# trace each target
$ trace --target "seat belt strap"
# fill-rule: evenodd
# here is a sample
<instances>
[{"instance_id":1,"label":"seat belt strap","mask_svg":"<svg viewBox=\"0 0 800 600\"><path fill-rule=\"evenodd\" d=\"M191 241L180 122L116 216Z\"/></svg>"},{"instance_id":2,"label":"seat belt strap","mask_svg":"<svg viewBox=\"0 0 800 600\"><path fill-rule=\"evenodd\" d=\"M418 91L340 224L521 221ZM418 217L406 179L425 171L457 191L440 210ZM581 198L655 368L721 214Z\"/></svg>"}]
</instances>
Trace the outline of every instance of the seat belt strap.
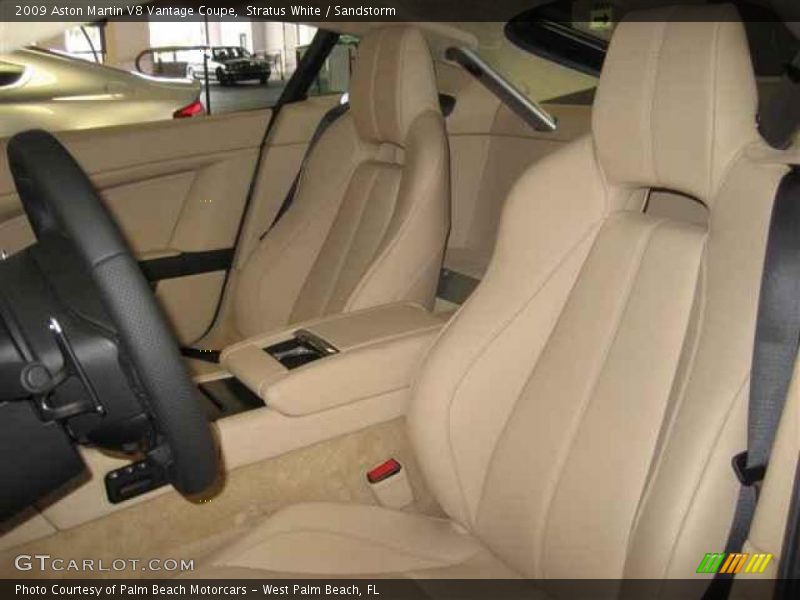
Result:
<instances>
[{"instance_id":1,"label":"seat belt strap","mask_svg":"<svg viewBox=\"0 0 800 600\"><path fill-rule=\"evenodd\" d=\"M725 549L726 553L739 553L748 537L755 512L759 488L767 469L770 454L793 374L800 336L800 169L795 167L781 179L772 209L760 289L750 379L747 430L747 450L732 458L732 467L741 485ZM703 596L704 600L717 600L727 598L735 575L718 573Z\"/></svg>"},{"instance_id":2,"label":"seat belt strap","mask_svg":"<svg viewBox=\"0 0 800 600\"><path fill-rule=\"evenodd\" d=\"M759 107L758 130L765 141L775 148L783 150L791 146L797 131L800 126L800 52L798 52L792 62L786 67L786 71L775 93Z\"/></svg>"},{"instance_id":3,"label":"seat belt strap","mask_svg":"<svg viewBox=\"0 0 800 600\"><path fill-rule=\"evenodd\" d=\"M760 292L751 372L747 430L747 451L734 457L734 469L742 484L726 548L728 552L739 552L747 538L756 505L758 488L765 472L793 373L800 337L800 170L796 166L783 179L778 188L771 217Z\"/></svg>"},{"instance_id":4,"label":"seat belt strap","mask_svg":"<svg viewBox=\"0 0 800 600\"><path fill-rule=\"evenodd\" d=\"M306 167L308 160L319 140L325 132L336 120L347 112L349 108L349 103L343 103L337 105L325 113L316 128L309 142L297 173L275 217L270 225L259 238L261 241L271 231L291 206L295 198L300 179Z\"/></svg>"}]
</instances>

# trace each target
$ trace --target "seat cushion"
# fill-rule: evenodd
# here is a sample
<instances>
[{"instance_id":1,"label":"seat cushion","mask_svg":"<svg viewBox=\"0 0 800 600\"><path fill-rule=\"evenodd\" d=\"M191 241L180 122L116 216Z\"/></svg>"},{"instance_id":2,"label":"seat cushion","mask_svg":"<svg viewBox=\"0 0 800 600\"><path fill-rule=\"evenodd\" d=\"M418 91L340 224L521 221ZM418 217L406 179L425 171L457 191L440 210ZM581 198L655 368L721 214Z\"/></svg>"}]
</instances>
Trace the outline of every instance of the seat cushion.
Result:
<instances>
[{"instance_id":1,"label":"seat cushion","mask_svg":"<svg viewBox=\"0 0 800 600\"><path fill-rule=\"evenodd\" d=\"M245 536L212 558L199 570L192 573L192 578L224 578L300 576L318 575L325 576L456 577L513 578L519 576L493 556L480 542L452 521L381 508L376 506L328 503L304 503L285 508L256 526Z\"/></svg>"}]
</instances>

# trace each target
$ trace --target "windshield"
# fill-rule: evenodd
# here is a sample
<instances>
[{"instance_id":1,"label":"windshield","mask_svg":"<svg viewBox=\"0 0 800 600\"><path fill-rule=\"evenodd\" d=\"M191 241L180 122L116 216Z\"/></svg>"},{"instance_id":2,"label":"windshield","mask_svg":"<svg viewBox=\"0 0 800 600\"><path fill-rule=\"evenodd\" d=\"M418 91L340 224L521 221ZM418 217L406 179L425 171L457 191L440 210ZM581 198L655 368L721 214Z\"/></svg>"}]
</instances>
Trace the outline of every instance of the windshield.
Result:
<instances>
[{"instance_id":1,"label":"windshield","mask_svg":"<svg viewBox=\"0 0 800 600\"><path fill-rule=\"evenodd\" d=\"M592 0L549 0L519 14L506 24L505 32L510 41L522 49L562 65L595 76L599 75L611 36L617 24L626 13L635 8L672 4L674 0L610 0L599 2ZM800 49L800 43L770 10L753 0L731 0L744 19L756 74L760 77L782 76L786 65ZM713 4L717 0L702 0Z\"/></svg>"},{"instance_id":2,"label":"windshield","mask_svg":"<svg viewBox=\"0 0 800 600\"><path fill-rule=\"evenodd\" d=\"M213 49L213 58L216 60L227 60L250 57L250 52L241 47L222 47Z\"/></svg>"}]
</instances>

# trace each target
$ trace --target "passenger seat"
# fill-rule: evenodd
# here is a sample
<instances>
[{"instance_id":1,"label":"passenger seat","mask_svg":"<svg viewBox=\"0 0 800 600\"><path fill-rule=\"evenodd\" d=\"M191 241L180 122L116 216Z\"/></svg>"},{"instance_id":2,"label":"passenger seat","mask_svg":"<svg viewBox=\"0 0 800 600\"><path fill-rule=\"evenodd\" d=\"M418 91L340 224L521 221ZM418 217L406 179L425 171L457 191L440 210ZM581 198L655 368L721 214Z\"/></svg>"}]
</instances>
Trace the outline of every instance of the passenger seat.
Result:
<instances>
[{"instance_id":1,"label":"passenger seat","mask_svg":"<svg viewBox=\"0 0 800 600\"><path fill-rule=\"evenodd\" d=\"M269 329L320 316L399 301L409 301L432 307L449 225L449 151L430 52L421 31L407 26L389 26L368 33L360 43L350 94L350 110L330 125L313 149L300 180L293 205L234 275L223 325L200 346L218 348Z\"/></svg>"}]
</instances>

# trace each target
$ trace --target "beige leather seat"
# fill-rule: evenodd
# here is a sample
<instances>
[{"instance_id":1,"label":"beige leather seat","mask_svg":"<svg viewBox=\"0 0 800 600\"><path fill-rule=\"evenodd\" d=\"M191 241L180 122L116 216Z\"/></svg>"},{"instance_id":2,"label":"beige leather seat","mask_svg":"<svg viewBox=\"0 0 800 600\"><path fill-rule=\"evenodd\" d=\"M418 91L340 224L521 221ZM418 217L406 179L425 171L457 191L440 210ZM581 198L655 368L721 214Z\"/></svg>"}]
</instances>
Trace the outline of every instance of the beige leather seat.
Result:
<instances>
[{"instance_id":1,"label":"beige leather seat","mask_svg":"<svg viewBox=\"0 0 800 600\"><path fill-rule=\"evenodd\" d=\"M747 386L761 268L771 203L786 166L755 160L753 151L761 146L755 130L756 93L744 29L729 6L648 12L618 27L609 50L596 99L592 133L532 167L516 184L506 205L494 257L483 282L439 338L420 374L407 424L427 481L449 518L437 519L375 507L305 503L280 511L214 557L198 577L301 574L559 578L692 577L704 553L723 550L739 485L730 468L730 457L744 448ZM652 186L697 197L709 211L708 227L649 216L631 202Z\"/></svg>"},{"instance_id":2,"label":"beige leather seat","mask_svg":"<svg viewBox=\"0 0 800 600\"><path fill-rule=\"evenodd\" d=\"M426 42L419 31L411 27L388 27L368 33L360 43L350 94L350 110L328 128L314 148L304 170L293 205L250 256L239 273L228 316L222 328L200 345L218 347L290 323L325 315L404 300L432 306L449 225L449 153L432 62Z\"/></svg>"}]
</instances>

